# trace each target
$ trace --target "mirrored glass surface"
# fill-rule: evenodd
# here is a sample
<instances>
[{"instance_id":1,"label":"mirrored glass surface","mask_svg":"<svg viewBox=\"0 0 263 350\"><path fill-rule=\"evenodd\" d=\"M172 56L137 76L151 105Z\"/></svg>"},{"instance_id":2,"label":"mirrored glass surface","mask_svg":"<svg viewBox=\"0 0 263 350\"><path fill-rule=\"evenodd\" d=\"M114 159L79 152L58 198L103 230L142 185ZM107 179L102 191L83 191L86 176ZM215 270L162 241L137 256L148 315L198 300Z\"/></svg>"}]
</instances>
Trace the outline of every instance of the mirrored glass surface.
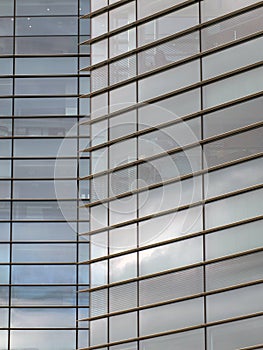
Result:
<instances>
[{"instance_id":1,"label":"mirrored glass surface","mask_svg":"<svg viewBox=\"0 0 263 350\"><path fill-rule=\"evenodd\" d=\"M21 220L39 220L43 221L58 220L64 220L66 215L67 220L76 220L77 210L77 203L73 201L58 202L54 201L49 201L51 202L45 201L36 202L30 201L24 201L19 202L13 202L13 209L14 219Z\"/></svg>"},{"instance_id":2,"label":"mirrored glass surface","mask_svg":"<svg viewBox=\"0 0 263 350\"><path fill-rule=\"evenodd\" d=\"M29 36L42 35L77 35L77 26L78 22L77 17L45 17L47 18L41 17L27 17L23 18L18 17L16 20L16 35L21 36L25 35Z\"/></svg>"},{"instance_id":3,"label":"mirrored glass surface","mask_svg":"<svg viewBox=\"0 0 263 350\"><path fill-rule=\"evenodd\" d=\"M55 77L57 78L24 78L16 79L15 84L15 94L20 95L66 95L77 94L77 78L61 78ZM0 81L0 91L1 89L1 79Z\"/></svg>"},{"instance_id":4,"label":"mirrored glass surface","mask_svg":"<svg viewBox=\"0 0 263 350\"><path fill-rule=\"evenodd\" d=\"M16 14L20 16L26 15L26 16L30 15L53 16L57 14L60 15L78 15L78 10L76 1L72 0L63 0L59 2L51 2L44 0L32 1L34 0L17 0L16 5Z\"/></svg>"},{"instance_id":5,"label":"mirrored glass surface","mask_svg":"<svg viewBox=\"0 0 263 350\"><path fill-rule=\"evenodd\" d=\"M10 99L2 99L1 97L0 102L0 116L11 116L12 114L12 100Z\"/></svg>"},{"instance_id":6,"label":"mirrored glass surface","mask_svg":"<svg viewBox=\"0 0 263 350\"><path fill-rule=\"evenodd\" d=\"M11 331L11 349L13 350L17 349L32 348L33 345L35 349L42 350L49 350L52 348L56 347L57 350L71 350L75 347L76 339L75 341L76 332L72 330L32 330L18 330L14 331Z\"/></svg>"},{"instance_id":7,"label":"mirrored glass surface","mask_svg":"<svg viewBox=\"0 0 263 350\"><path fill-rule=\"evenodd\" d=\"M58 98L33 98L27 97L29 98L19 98L15 99L15 116L37 116L58 115L77 115L77 98L66 98L62 97Z\"/></svg>"},{"instance_id":8,"label":"mirrored glass surface","mask_svg":"<svg viewBox=\"0 0 263 350\"><path fill-rule=\"evenodd\" d=\"M13 34L13 23L14 19L12 18L0 18L0 36L12 36ZM1 14L2 16L2 13Z\"/></svg>"},{"instance_id":9,"label":"mirrored glass surface","mask_svg":"<svg viewBox=\"0 0 263 350\"><path fill-rule=\"evenodd\" d=\"M50 223L48 222L43 225L42 223L37 223L31 222L29 223L13 223L13 229L12 227L13 237L13 241L57 241L55 240L62 241L75 241L77 237L77 233L76 224L72 223Z\"/></svg>"},{"instance_id":10,"label":"mirrored glass surface","mask_svg":"<svg viewBox=\"0 0 263 350\"><path fill-rule=\"evenodd\" d=\"M32 265L25 266L27 265L14 265L12 268L13 273L12 274L12 283L15 284L72 284L76 283L76 267L71 265L64 265L60 266L52 265Z\"/></svg>"},{"instance_id":11,"label":"mirrored glass surface","mask_svg":"<svg viewBox=\"0 0 263 350\"><path fill-rule=\"evenodd\" d=\"M12 59L8 58L1 58L0 61L0 75L11 75L13 70L13 64Z\"/></svg>"},{"instance_id":12,"label":"mirrored glass surface","mask_svg":"<svg viewBox=\"0 0 263 350\"><path fill-rule=\"evenodd\" d=\"M57 75L62 74L77 74L77 58L71 57L62 57L56 58L43 57L39 58L16 58L16 74L21 75L19 74L28 75L39 75L41 74L46 75L53 74Z\"/></svg>"},{"instance_id":13,"label":"mirrored glass surface","mask_svg":"<svg viewBox=\"0 0 263 350\"><path fill-rule=\"evenodd\" d=\"M70 53L74 54L76 52L76 48L78 44L78 40L76 36L62 36L58 37L54 36L46 36L42 37L34 36L32 37L16 37L15 48L16 54L65 54Z\"/></svg>"},{"instance_id":14,"label":"mirrored glass surface","mask_svg":"<svg viewBox=\"0 0 263 350\"><path fill-rule=\"evenodd\" d=\"M116 9L111 10L109 13L109 30L111 31L124 26L135 21L135 1L132 1L127 4L116 8Z\"/></svg>"}]
</instances>

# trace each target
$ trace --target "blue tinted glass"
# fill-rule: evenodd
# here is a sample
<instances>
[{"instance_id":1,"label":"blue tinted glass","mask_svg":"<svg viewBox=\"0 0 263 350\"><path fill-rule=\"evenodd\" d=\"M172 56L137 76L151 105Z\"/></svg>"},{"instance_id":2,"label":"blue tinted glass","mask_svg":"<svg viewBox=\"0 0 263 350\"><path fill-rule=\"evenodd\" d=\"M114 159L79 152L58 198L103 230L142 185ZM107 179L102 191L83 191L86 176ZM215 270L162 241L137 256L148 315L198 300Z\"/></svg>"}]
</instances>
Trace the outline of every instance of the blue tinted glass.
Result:
<instances>
[{"instance_id":1,"label":"blue tinted glass","mask_svg":"<svg viewBox=\"0 0 263 350\"><path fill-rule=\"evenodd\" d=\"M76 272L75 266L64 265L60 266L49 265L35 266L24 266L14 265L12 268L12 283L15 284L72 284L76 283Z\"/></svg>"},{"instance_id":2,"label":"blue tinted glass","mask_svg":"<svg viewBox=\"0 0 263 350\"><path fill-rule=\"evenodd\" d=\"M58 14L61 15L78 15L77 1L73 0L65 0L54 2L53 1L41 0L36 1L30 0L16 0L16 14L19 15L42 15L42 16L46 15L50 16Z\"/></svg>"}]
</instances>

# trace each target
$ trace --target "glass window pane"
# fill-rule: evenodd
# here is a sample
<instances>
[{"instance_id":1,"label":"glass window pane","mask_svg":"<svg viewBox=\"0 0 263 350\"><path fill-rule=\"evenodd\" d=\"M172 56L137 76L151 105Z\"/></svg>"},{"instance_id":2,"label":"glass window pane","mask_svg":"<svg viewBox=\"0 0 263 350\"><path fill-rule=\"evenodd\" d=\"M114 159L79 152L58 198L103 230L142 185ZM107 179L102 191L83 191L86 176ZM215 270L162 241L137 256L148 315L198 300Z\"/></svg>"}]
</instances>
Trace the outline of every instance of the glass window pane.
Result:
<instances>
[{"instance_id":1,"label":"glass window pane","mask_svg":"<svg viewBox=\"0 0 263 350\"><path fill-rule=\"evenodd\" d=\"M34 265L30 266L14 265L12 268L12 275L13 281L12 279L13 284L72 284L76 283L76 267L68 265L59 266L51 265L39 265L41 266Z\"/></svg>"},{"instance_id":2,"label":"glass window pane","mask_svg":"<svg viewBox=\"0 0 263 350\"><path fill-rule=\"evenodd\" d=\"M10 248L9 244L5 244L1 243L0 246L0 263L8 263L10 260L10 255L9 248Z\"/></svg>"},{"instance_id":3,"label":"glass window pane","mask_svg":"<svg viewBox=\"0 0 263 350\"><path fill-rule=\"evenodd\" d=\"M253 130L234 135L205 145L204 150L205 161L209 168L223 163L228 162L262 152L263 141L262 136L262 128L258 128Z\"/></svg>"},{"instance_id":4,"label":"glass window pane","mask_svg":"<svg viewBox=\"0 0 263 350\"><path fill-rule=\"evenodd\" d=\"M14 219L21 220L42 220L46 221L55 220L64 220L65 218L69 220L76 220L77 210L77 203L73 201L56 202L56 201L51 202L45 201L36 202L24 201L19 202L13 202L13 207Z\"/></svg>"},{"instance_id":5,"label":"glass window pane","mask_svg":"<svg viewBox=\"0 0 263 350\"><path fill-rule=\"evenodd\" d=\"M137 336L137 314L138 313L134 312L132 313L128 313L121 315L110 317L109 322L109 327L110 325L109 332L109 341L112 342L122 340L126 340L130 338L133 338Z\"/></svg>"},{"instance_id":6,"label":"glass window pane","mask_svg":"<svg viewBox=\"0 0 263 350\"><path fill-rule=\"evenodd\" d=\"M76 262L76 257L75 246L70 244L26 244L13 244L12 255L13 262L24 262L22 263L31 262L40 262L44 263L53 262Z\"/></svg>"},{"instance_id":7,"label":"glass window pane","mask_svg":"<svg viewBox=\"0 0 263 350\"><path fill-rule=\"evenodd\" d=\"M0 202L0 220L3 221L10 220L10 203L8 202Z\"/></svg>"},{"instance_id":8,"label":"glass window pane","mask_svg":"<svg viewBox=\"0 0 263 350\"><path fill-rule=\"evenodd\" d=\"M51 139L47 140L43 139L38 139L40 140L34 139L31 140L27 139L20 139L22 140L16 139L14 146L14 153L15 157L55 157L59 154L59 149L62 144L63 139ZM76 140L72 139L68 139L67 144L73 148L71 150L70 147L63 147L64 153L63 151L63 156L72 156L72 157L76 156L77 151L77 147Z\"/></svg>"},{"instance_id":9,"label":"glass window pane","mask_svg":"<svg viewBox=\"0 0 263 350\"><path fill-rule=\"evenodd\" d=\"M243 127L247 125L262 121L261 110L263 99L262 97L260 97L240 104L205 115L204 120L204 133L206 138L229 131L235 129Z\"/></svg>"},{"instance_id":10,"label":"glass window pane","mask_svg":"<svg viewBox=\"0 0 263 350\"><path fill-rule=\"evenodd\" d=\"M109 43L110 47L109 46L110 53L109 51L110 58L120 55L133 49L135 49L136 45L136 33L134 28L127 31L122 32L119 34L110 37L109 39Z\"/></svg>"},{"instance_id":11,"label":"glass window pane","mask_svg":"<svg viewBox=\"0 0 263 350\"><path fill-rule=\"evenodd\" d=\"M263 46L263 38L259 38L236 46L232 47L223 51L204 57L203 62L203 75L204 79L208 79L217 75L223 74L242 67L248 65L256 63L263 60L263 53L257 48Z\"/></svg>"},{"instance_id":12,"label":"glass window pane","mask_svg":"<svg viewBox=\"0 0 263 350\"><path fill-rule=\"evenodd\" d=\"M186 8L173 12L141 25L138 28L138 41L139 47L143 45L179 32L196 25L199 23L198 4L194 4L196 5L186 7ZM161 5L163 10L163 1L159 1ZM147 4L151 4L151 8L153 10L152 3L147 2Z\"/></svg>"},{"instance_id":13,"label":"glass window pane","mask_svg":"<svg viewBox=\"0 0 263 350\"><path fill-rule=\"evenodd\" d=\"M135 21L135 1L132 1L125 5L118 7L117 8L110 11L109 14L110 27L109 30L111 31L124 26Z\"/></svg>"},{"instance_id":14,"label":"glass window pane","mask_svg":"<svg viewBox=\"0 0 263 350\"><path fill-rule=\"evenodd\" d=\"M7 157L11 157L11 149L12 145L11 144L11 140L6 140L2 139L1 141L0 139L0 158Z\"/></svg>"},{"instance_id":15,"label":"glass window pane","mask_svg":"<svg viewBox=\"0 0 263 350\"><path fill-rule=\"evenodd\" d=\"M57 36L59 37L54 36L48 37L50 36L41 37L35 36L33 37L16 37L15 46L16 54L63 54L70 53L74 54L76 51L76 46L78 43L77 36Z\"/></svg>"},{"instance_id":16,"label":"glass window pane","mask_svg":"<svg viewBox=\"0 0 263 350\"><path fill-rule=\"evenodd\" d=\"M14 1L12 0L2 0L1 3L1 16L13 16L14 5Z\"/></svg>"},{"instance_id":17,"label":"glass window pane","mask_svg":"<svg viewBox=\"0 0 263 350\"><path fill-rule=\"evenodd\" d=\"M140 216L145 216L160 212L161 211L167 210L193 203L201 200L201 177L193 177L193 178L156 188L149 191L146 191L139 194L139 206Z\"/></svg>"},{"instance_id":18,"label":"glass window pane","mask_svg":"<svg viewBox=\"0 0 263 350\"><path fill-rule=\"evenodd\" d=\"M138 89L139 95L139 101L142 101L150 99L184 87L188 85L194 84L200 80L200 74L199 72L200 66L198 61L193 61L182 66L176 67L143 79L139 81L139 85ZM176 75L177 79L173 79Z\"/></svg>"},{"instance_id":19,"label":"glass window pane","mask_svg":"<svg viewBox=\"0 0 263 350\"><path fill-rule=\"evenodd\" d=\"M145 335L168 331L200 324L203 323L203 299L199 298L200 299L189 300L182 302L147 309L140 312L140 335L143 336ZM157 319L161 319L163 322L156 322Z\"/></svg>"},{"instance_id":20,"label":"glass window pane","mask_svg":"<svg viewBox=\"0 0 263 350\"><path fill-rule=\"evenodd\" d=\"M247 219L255 216L262 215L262 197L263 191L262 189L256 190L231 197L214 202L206 205L206 227L209 228L229 224L229 223Z\"/></svg>"},{"instance_id":21,"label":"glass window pane","mask_svg":"<svg viewBox=\"0 0 263 350\"><path fill-rule=\"evenodd\" d=\"M159 247L146 250L139 253L140 259L140 275L145 275L154 273L195 263L202 261L202 240L200 236L196 238L165 245ZM184 254L187 250L188 254Z\"/></svg>"},{"instance_id":22,"label":"glass window pane","mask_svg":"<svg viewBox=\"0 0 263 350\"><path fill-rule=\"evenodd\" d=\"M137 200L136 196L130 196L119 199L110 202L109 208L110 206L110 225L113 225L122 222L131 220L136 218L137 214Z\"/></svg>"},{"instance_id":23,"label":"glass window pane","mask_svg":"<svg viewBox=\"0 0 263 350\"><path fill-rule=\"evenodd\" d=\"M157 0L150 2L147 0L141 0L138 4L138 17L141 18L154 14L158 12L169 8L182 2L184 1L180 0Z\"/></svg>"},{"instance_id":24,"label":"glass window pane","mask_svg":"<svg viewBox=\"0 0 263 350\"><path fill-rule=\"evenodd\" d=\"M133 278L137 276L137 256L136 252L131 254L125 255L123 256L110 259L109 266L109 273L110 283L116 282Z\"/></svg>"},{"instance_id":25,"label":"glass window pane","mask_svg":"<svg viewBox=\"0 0 263 350\"><path fill-rule=\"evenodd\" d=\"M1 37L1 42L0 51L1 55L8 55L13 54L13 38L11 37L3 37L2 39Z\"/></svg>"},{"instance_id":26,"label":"glass window pane","mask_svg":"<svg viewBox=\"0 0 263 350\"><path fill-rule=\"evenodd\" d=\"M241 316L243 315L255 313L262 309L263 305L262 296L263 289L261 284L244 288L239 289L209 296L208 295L207 302L207 312L208 322L212 322L228 318Z\"/></svg>"},{"instance_id":27,"label":"glass window pane","mask_svg":"<svg viewBox=\"0 0 263 350\"><path fill-rule=\"evenodd\" d=\"M78 26L77 28L78 21L76 17L34 17L19 18L19 16L16 20L16 35L25 35L29 36L42 35L77 35Z\"/></svg>"},{"instance_id":28,"label":"glass window pane","mask_svg":"<svg viewBox=\"0 0 263 350\"><path fill-rule=\"evenodd\" d=\"M109 120L110 125L109 132L109 136L111 140L117 138L130 134L131 134L136 131L136 111L131 111L114 117Z\"/></svg>"},{"instance_id":29,"label":"glass window pane","mask_svg":"<svg viewBox=\"0 0 263 350\"><path fill-rule=\"evenodd\" d=\"M208 190L205 197L211 197L220 195L229 192L259 184L261 184L263 180L263 159L260 158L223 169L213 172L205 174L205 186ZM223 177L226 180L222 181Z\"/></svg>"},{"instance_id":30,"label":"glass window pane","mask_svg":"<svg viewBox=\"0 0 263 350\"><path fill-rule=\"evenodd\" d=\"M226 0L220 1L220 4L212 0L206 0L208 1L204 1L201 5L202 13L202 20L205 21L221 16L250 5L255 3L258 1L252 0L238 0L233 2Z\"/></svg>"},{"instance_id":31,"label":"glass window pane","mask_svg":"<svg viewBox=\"0 0 263 350\"><path fill-rule=\"evenodd\" d=\"M262 338L263 316L259 317L255 317L247 319L216 326L208 328L208 350L220 350L229 348L230 349L238 349L250 347L253 347L258 344L262 344Z\"/></svg>"},{"instance_id":32,"label":"glass window pane","mask_svg":"<svg viewBox=\"0 0 263 350\"><path fill-rule=\"evenodd\" d=\"M3 243L3 241L8 241L9 239L10 226L9 223L0 223L0 239Z\"/></svg>"},{"instance_id":33,"label":"glass window pane","mask_svg":"<svg viewBox=\"0 0 263 350\"><path fill-rule=\"evenodd\" d=\"M262 225L262 221L257 221L250 223L241 225L231 228L213 233L206 236L206 258L211 259L244 251L252 249L260 248L263 244Z\"/></svg>"},{"instance_id":34,"label":"glass window pane","mask_svg":"<svg viewBox=\"0 0 263 350\"><path fill-rule=\"evenodd\" d=\"M107 32L108 28L108 17L107 13L103 13L103 14L97 16L93 18L92 17L91 26L91 37L93 38L101 35Z\"/></svg>"},{"instance_id":35,"label":"glass window pane","mask_svg":"<svg viewBox=\"0 0 263 350\"><path fill-rule=\"evenodd\" d=\"M106 88L108 85L108 66L106 65L95 69L91 71L91 91L93 92L102 89Z\"/></svg>"},{"instance_id":36,"label":"glass window pane","mask_svg":"<svg viewBox=\"0 0 263 350\"><path fill-rule=\"evenodd\" d=\"M107 284L108 276L108 270L107 261L101 261L99 262L90 264L90 271L91 275L90 278L91 288L96 287Z\"/></svg>"},{"instance_id":37,"label":"glass window pane","mask_svg":"<svg viewBox=\"0 0 263 350\"><path fill-rule=\"evenodd\" d=\"M90 346L95 346L95 345L107 343L107 327L108 323L106 318L103 319L95 320L91 322L90 323Z\"/></svg>"},{"instance_id":38,"label":"glass window pane","mask_svg":"<svg viewBox=\"0 0 263 350\"><path fill-rule=\"evenodd\" d=\"M111 63L110 66L110 85L112 85L129 79L135 76L136 74L136 55L132 55L128 57Z\"/></svg>"},{"instance_id":39,"label":"glass window pane","mask_svg":"<svg viewBox=\"0 0 263 350\"><path fill-rule=\"evenodd\" d=\"M127 107L132 105L136 103L136 83L133 83L114 89L110 91L110 112L113 112Z\"/></svg>"},{"instance_id":40,"label":"glass window pane","mask_svg":"<svg viewBox=\"0 0 263 350\"><path fill-rule=\"evenodd\" d=\"M160 45L156 46L152 48L138 53L138 62L139 74L141 74L166 65L183 59L198 53L199 51L199 36L197 32L172 40Z\"/></svg>"},{"instance_id":41,"label":"glass window pane","mask_svg":"<svg viewBox=\"0 0 263 350\"><path fill-rule=\"evenodd\" d=\"M74 306L76 302L76 287L58 286L54 287L50 286L43 286L37 287L32 286L28 287L12 287L12 306L52 306L50 305L58 306Z\"/></svg>"},{"instance_id":42,"label":"glass window pane","mask_svg":"<svg viewBox=\"0 0 263 350\"><path fill-rule=\"evenodd\" d=\"M0 93L2 96L11 95L12 95L12 88L13 84L11 79L7 79L3 78L5 79L0 79Z\"/></svg>"},{"instance_id":43,"label":"glass window pane","mask_svg":"<svg viewBox=\"0 0 263 350\"><path fill-rule=\"evenodd\" d=\"M141 341L142 346L144 350L159 350L163 348L167 350L181 349L194 350L203 350L205 346L204 334L203 330L196 330L192 331L186 332L165 336L161 337L157 337L152 339Z\"/></svg>"},{"instance_id":44,"label":"glass window pane","mask_svg":"<svg viewBox=\"0 0 263 350\"><path fill-rule=\"evenodd\" d=\"M1 58L0 61L0 75L11 75L13 71L13 64L12 59L6 58Z\"/></svg>"},{"instance_id":45,"label":"glass window pane","mask_svg":"<svg viewBox=\"0 0 263 350\"><path fill-rule=\"evenodd\" d=\"M62 116L69 115L77 115L77 98L66 98L63 97L59 98L20 98L15 100L15 116L33 116L64 115Z\"/></svg>"},{"instance_id":46,"label":"glass window pane","mask_svg":"<svg viewBox=\"0 0 263 350\"><path fill-rule=\"evenodd\" d=\"M148 279L142 280L139 283L139 293L140 306L163 302L179 298L190 296L194 294L202 293L204 288L203 285L203 267L198 267L200 268L189 269L172 273L166 274Z\"/></svg>"},{"instance_id":47,"label":"glass window pane","mask_svg":"<svg viewBox=\"0 0 263 350\"><path fill-rule=\"evenodd\" d=\"M207 108L233 100L261 91L263 87L262 79L261 78L263 71L262 67L259 67L244 73L241 73L234 76L219 81L208 85L204 87L204 108Z\"/></svg>"},{"instance_id":48,"label":"glass window pane","mask_svg":"<svg viewBox=\"0 0 263 350\"><path fill-rule=\"evenodd\" d=\"M139 245L141 246L155 243L164 241L178 237L188 234L201 231L202 229L202 207L195 207L159 217L150 219L139 223Z\"/></svg>"},{"instance_id":49,"label":"glass window pane","mask_svg":"<svg viewBox=\"0 0 263 350\"><path fill-rule=\"evenodd\" d=\"M116 253L131 249L137 247L137 232L136 225L127 225L126 227L114 229L109 231L109 244L110 254Z\"/></svg>"},{"instance_id":50,"label":"glass window pane","mask_svg":"<svg viewBox=\"0 0 263 350\"><path fill-rule=\"evenodd\" d=\"M45 58L20 58L16 59L16 74L20 75L21 74L25 75L26 74L31 75L46 74L44 75L55 74L55 75L62 74L77 74L78 68L77 59L72 57L68 58L63 57L57 58Z\"/></svg>"},{"instance_id":51,"label":"glass window pane","mask_svg":"<svg viewBox=\"0 0 263 350\"><path fill-rule=\"evenodd\" d=\"M109 295L110 305L109 303L110 308L110 312L114 312L118 311L125 310L136 307L137 305L137 284L136 282L132 282L130 283L126 283L118 286L112 287L109 290Z\"/></svg>"},{"instance_id":52,"label":"glass window pane","mask_svg":"<svg viewBox=\"0 0 263 350\"><path fill-rule=\"evenodd\" d=\"M41 119L39 118L35 119L31 118L24 119L20 118L14 120L14 134L20 136L77 136L77 119L65 118L45 118Z\"/></svg>"},{"instance_id":53,"label":"glass window pane","mask_svg":"<svg viewBox=\"0 0 263 350\"><path fill-rule=\"evenodd\" d=\"M20 308L18 309L11 309L11 327L21 328L28 327L38 328L47 327L53 328L62 327L74 327L76 320L76 313L75 309L63 308L56 309L54 308L50 309L46 308L36 309L38 308L31 309L27 308L27 309Z\"/></svg>"},{"instance_id":54,"label":"glass window pane","mask_svg":"<svg viewBox=\"0 0 263 350\"><path fill-rule=\"evenodd\" d=\"M11 161L9 160L0 160L0 178L10 178L11 176Z\"/></svg>"},{"instance_id":55,"label":"glass window pane","mask_svg":"<svg viewBox=\"0 0 263 350\"><path fill-rule=\"evenodd\" d=\"M16 7L16 13L21 16L24 15L28 16L29 15L40 15L44 16L45 15L49 16L58 14L59 15L78 15L78 10L76 1L70 0L64 0L60 2L54 2L49 4L46 0L40 0L36 1L28 0L17 0Z\"/></svg>"},{"instance_id":56,"label":"glass window pane","mask_svg":"<svg viewBox=\"0 0 263 350\"><path fill-rule=\"evenodd\" d=\"M11 116L12 114L12 100L10 99L2 99L1 97L0 102L0 116Z\"/></svg>"},{"instance_id":57,"label":"glass window pane","mask_svg":"<svg viewBox=\"0 0 263 350\"><path fill-rule=\"evenodd\" d=\"M97 10L103 7L107 6L107 0L91 0L91 10L92 12Z\"/></svg>"},{"instance_id":58,"label":"glass window pane","mask_svg":"<svg viewBox=\"0 0 263 350\"><path fill-rule=\"evenodd\" d=\"M36 223L33 222L29 223L13 223L13 241L54 241L58 240L65 241L74 241L77 239L77 235L76 224L72 223L45 223L45 226L41 223Z\"/></svg>"},{"instance_id":59,"label":"glass window pane","mask_svg":"<svg viewBox=\"0 0 263 350\"><path fill-rule=\"evenodd\" d=\"M0 36L12 36L13 34L13 18L0 18ZM1 15L2 17L2 12Z\"/></svg>"},{"instance_id":60,"label":"glass window pane","mask_svg":"<svg viewBox=\"0 0 263 350\"><path fill-rule=\"evenodd\" d=\"M9 282L9 267L7 266L0 266L0 283L3 284L8 284Z\"/></svg>"},{"instance_id":61,"label":"glass window pane","mask_svg":"<svg viewBox=\"0 0 263 350\"><path fill-rule=\"evenodd\" d=\"M120 166L131 162L136 160L136 139L131 139L129 140L117 143L111 146L110 147L110 162L109 167L112 168Z\"/></svg>"},{"instance_id":62,"label":"glass window pane","mask_svg":"<svg viewBox=\"0 0 263 350\"><path fill-rule=\"evenodd\" d=\"M77 93L77 79L73 78L28 78L26 79L16 79L15 86L15 93L18 95L69 95ZM1 85L1 80L0 83Z\"/></svg>"},{"instance_id":63,"label":"glass window pane","mask_svg":"<svg viewBox=\"0 0 263 350\"><path fill-rule=\"evenodd\" d=\"M3 349L7 349L8 347L8 331L6 331L0 330L0 347Z\"/></svg>"},{"instance_id":64,"label":"glass window pane","mask_svg":"<svg viewBox=\"0 0 263 350\"><path fill-rule=\"evenodd\" d=\"M11 182L9 181L0 181L0 198L3 199L10 199L11 191Z\"/></svg>"},{"instance_id":65,"label":"glass window pane","mask_svg":"<svg viewBox=\"0 0 263 350\"><path fill-rule=\"evenodd\" d=\"M108 57L108 40L106 39L95 43L91 44L91 49L92 55L91 60L92 58L92 65L93 65L102 61L106 60Z\"/></svg>"}]
</instances>

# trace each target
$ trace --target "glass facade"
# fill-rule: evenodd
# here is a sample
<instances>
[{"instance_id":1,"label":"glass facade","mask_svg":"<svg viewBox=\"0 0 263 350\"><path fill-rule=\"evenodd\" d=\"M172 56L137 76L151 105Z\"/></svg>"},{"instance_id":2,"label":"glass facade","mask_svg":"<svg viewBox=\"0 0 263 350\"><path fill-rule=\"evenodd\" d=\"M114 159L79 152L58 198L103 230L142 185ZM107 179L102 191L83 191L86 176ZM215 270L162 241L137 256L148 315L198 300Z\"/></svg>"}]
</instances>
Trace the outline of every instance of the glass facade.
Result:
<instances>
[{"instance_id":1,"label":"glass facade","mask_svg":"<svg viewBox=\"0 0 263 350\"><path fill-rule=\"evenodd\" d=\"M89 23L80 23L79 17L89 11L89 2L81 0L0 0L0 7L0 350L52 350L71 350L88 346L88 323L78 324L77 319L89 316L89 300L78 293L79 288L88 288L89 282L87 271L78 265L78 261L86 257L89 251L88 240L77 235L81 227L89 230L88 216L81 215L80 203L88 201L88 185L84 183L78 187L77 177L85 170L89 153L78 152L89 144L89 136L79 124L82 119L87 119L88 100L79 101L78 96L89 89L90 80L88 72L79 73L83 61L89 61L89 47L78 47L79 42L90 38Z\"/></svg>"},{"instance_id":2,"label":"glass facade","mask_svg":"<svg viewBox=\"0 0 263 350\"><path fill-rule=\"evenodd\" d=\"M90 171L82 175L83 180L90 181L90 203L86 203L90 217L90 231L80 231L80 237L90 238L90 250L83 262L90 275L90 287L82 290L82 294L90 300L90 317L81 321L90 323L89 345L86 349L131 350L159 350L163 349L212 350L261 349L263 345L262 283L263 279L262 220L262 125L262 58L263 7L260 1L202 0L198 1L168 0L133 0L127 1L91 0L91 13L83 16L83 22L91 21L91 39L84 41L81 46L91 45L91 67L87 61L83 72L91 73L91 90L83 94L82 100L91 99L91 120L86 123L91 133L91 144L86 150L90 155Z\"/></svg>"}]
</instances>

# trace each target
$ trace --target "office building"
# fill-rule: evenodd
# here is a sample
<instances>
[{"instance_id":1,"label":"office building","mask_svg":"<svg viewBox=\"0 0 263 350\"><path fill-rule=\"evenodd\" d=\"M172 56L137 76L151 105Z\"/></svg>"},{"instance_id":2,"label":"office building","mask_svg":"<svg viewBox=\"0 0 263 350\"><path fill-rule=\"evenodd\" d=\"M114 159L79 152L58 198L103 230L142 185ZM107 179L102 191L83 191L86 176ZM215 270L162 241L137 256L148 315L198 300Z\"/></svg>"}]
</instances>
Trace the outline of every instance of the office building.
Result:
<instances>
[{"instance_id":1,"label":"office building","mask_svg":"<svg viewBox=\"0 0 263 350\"><path fill-rule=\"evenodd\" d=\"M262 107L263 9L261 1L245 0L93 0L91 4L91 13L83 17L82 22L91 20L91 39L83 42L81 46L91 45L91 66L83 70L91 73L91 91L84 94L81 100L91 99L91 121L87 122L91 131L91 146L86 149L91 158L91 172L86 174L85 180L90 182L90 203L86 205L90 212L90 231L80 233L80 237L90 237L90 256L82 263L90 272L90 287L82 290L90 300L90 343L88 349L133 350L158 350L163 349L210 350L263 349L262 276L263 271L262 230Z\"/></svg>"},{"instance_id":2,"label":"office building","mask_svg":"<svg viewBox=\"0 0 263 350\"><path fill-rule=\"evenodd\" d=\"M88 99L79 102L78 95L89 88L89 76L87 72L79 73L82 63L86 65L89 58L88 46L79 48L78 43L89 38L89 24L79 21L80 16L89 11L88 1L76 0L0 0L0 205L0 350L7 350L71 350L87 346L88 324L83 322L78 328L77 318L88 317L88 300L77 294L79 288L87 288L89 282L86 269L77 265L78 259L82 259L88 255L88 242L86 238L79 239L77 234L80 229L88 229L88 218L82 216L78 201L88 199L88 190L84 182L77 191L77 180L87 163L87 155L77 152L88 144L87 133L77 124L88 112Z\"/></svg>"}]
</instances>

